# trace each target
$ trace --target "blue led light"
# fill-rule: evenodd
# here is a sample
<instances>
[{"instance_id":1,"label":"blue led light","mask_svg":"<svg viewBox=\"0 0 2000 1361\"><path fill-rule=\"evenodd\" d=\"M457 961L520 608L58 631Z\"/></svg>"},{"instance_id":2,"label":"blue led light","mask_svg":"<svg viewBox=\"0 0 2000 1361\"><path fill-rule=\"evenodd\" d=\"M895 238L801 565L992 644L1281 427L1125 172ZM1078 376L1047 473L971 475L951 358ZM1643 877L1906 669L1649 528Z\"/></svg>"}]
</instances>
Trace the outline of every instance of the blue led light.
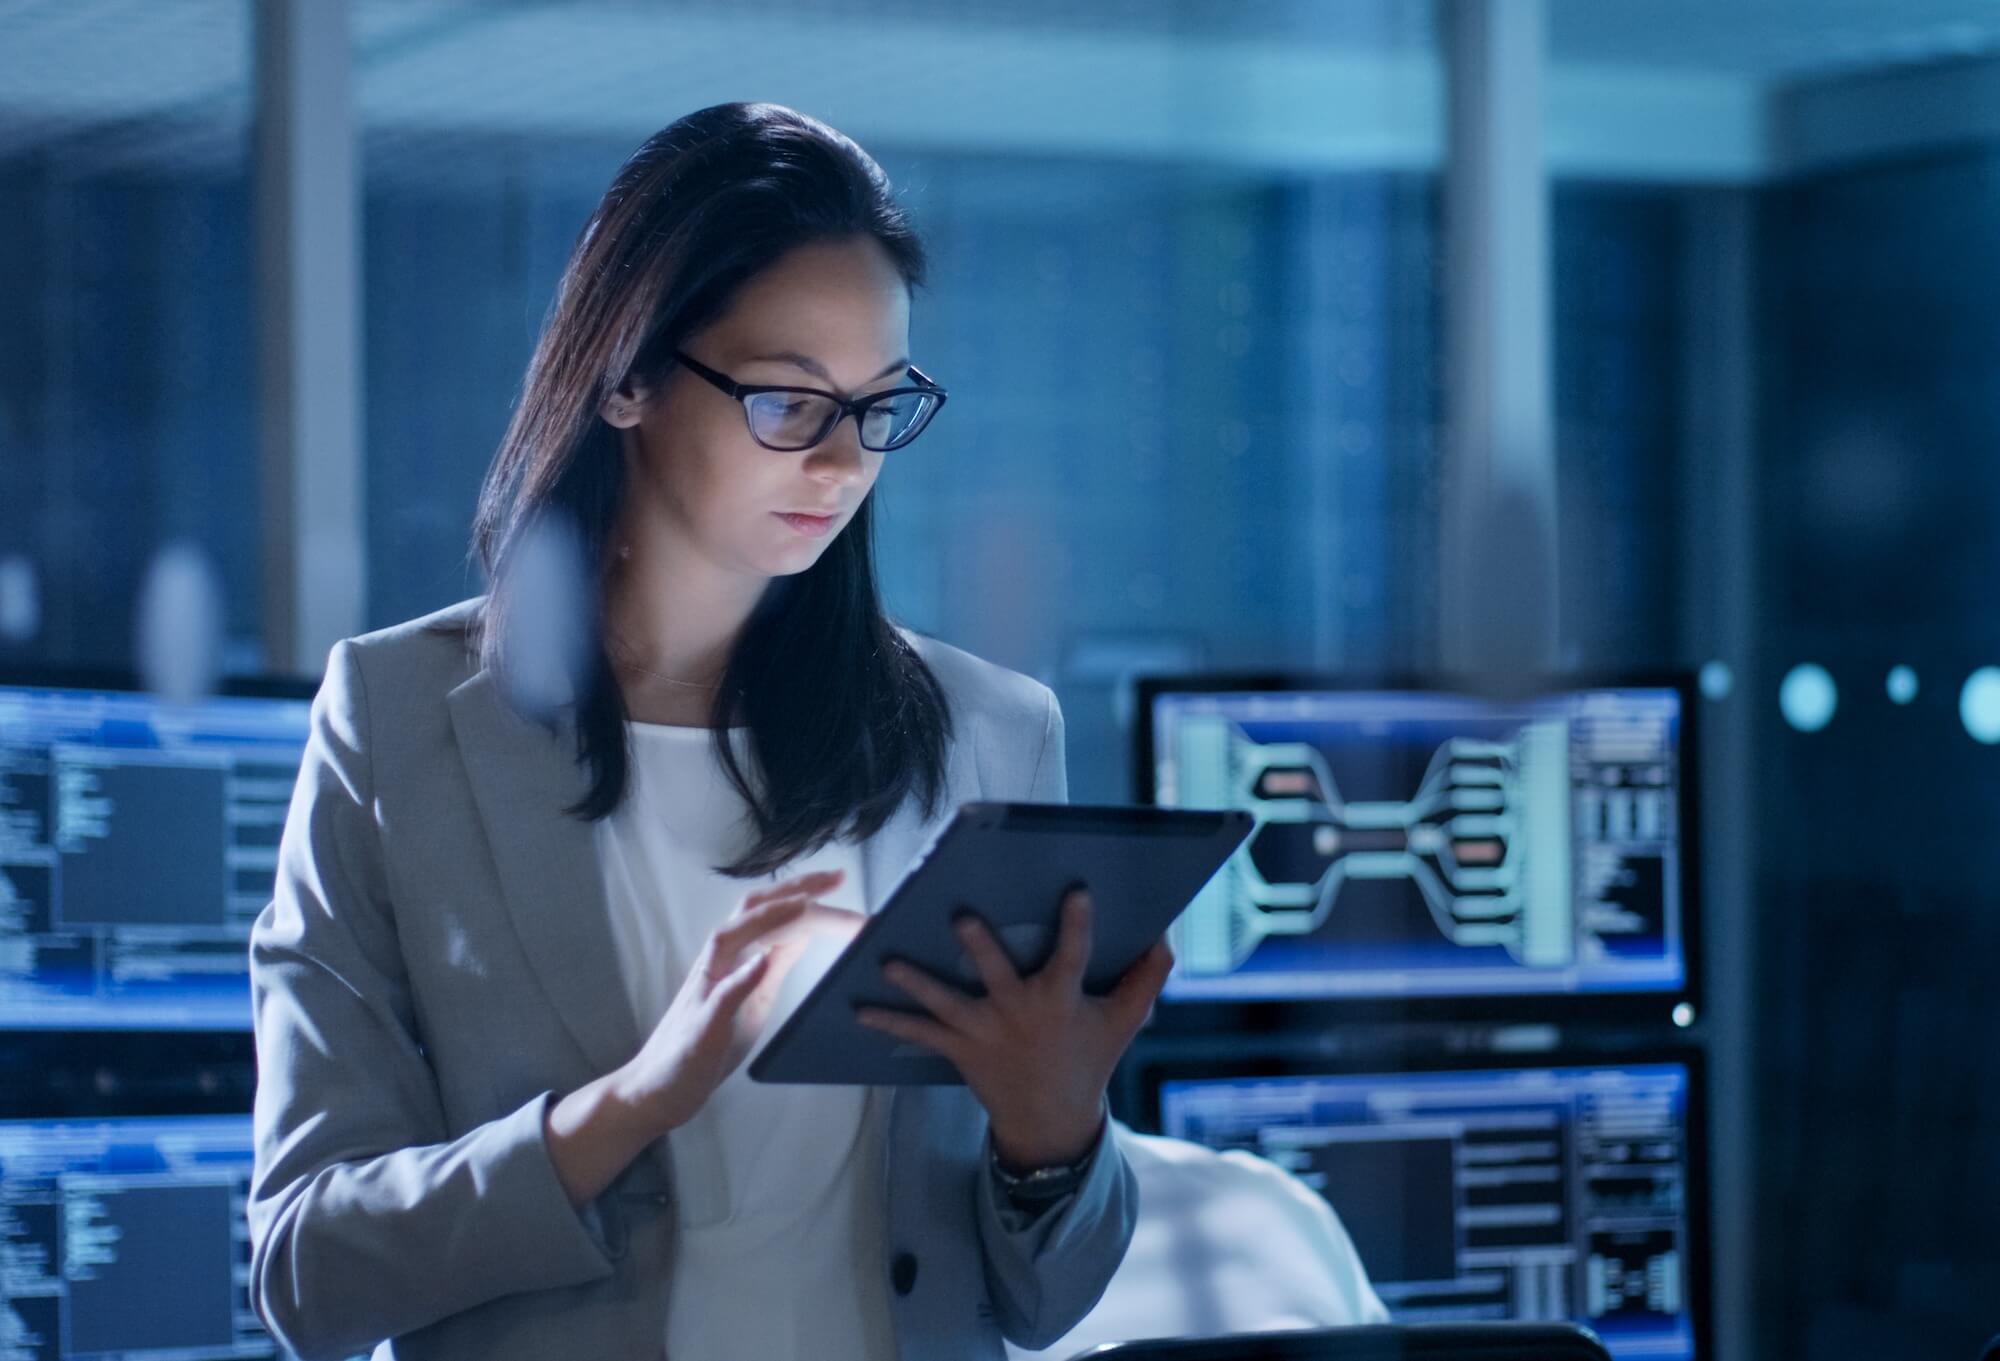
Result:
<instances>
[{"instance_id":1,"label":"blue led light","mask_svg":"<svg viewBox=\"0 0 2000 1361\"><path fill-rule=\"evenodd\" d=\"M1973 672L1962 689L1960 700L1960 713L1963 724L1974 739L1986 744L2000 743L2000 667L1987 666Z\"/></svg>"},{"instance_id":2,"label":"blue led light","mask_svg":"<svg viewBox=\"0 0 2000 1361\"><path fill-rule=\"evenodd\" d=\"M1793 668L1782 681L1779 698L1781 711L1787 722L1800 732L1811 733L1824 729L1834 716L1838 702L1837 685L1824 667L1811 663L1805 663Z\"/></svg>"}]
</instances>

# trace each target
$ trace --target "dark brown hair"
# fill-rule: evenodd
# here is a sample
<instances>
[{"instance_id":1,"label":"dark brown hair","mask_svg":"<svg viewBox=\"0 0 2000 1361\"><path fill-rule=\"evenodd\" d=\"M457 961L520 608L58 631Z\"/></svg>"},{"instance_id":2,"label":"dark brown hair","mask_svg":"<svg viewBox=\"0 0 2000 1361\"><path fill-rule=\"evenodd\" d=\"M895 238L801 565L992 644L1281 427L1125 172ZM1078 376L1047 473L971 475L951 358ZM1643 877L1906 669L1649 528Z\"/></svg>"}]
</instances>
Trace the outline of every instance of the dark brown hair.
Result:
<instances>
[{"instance_id":1,"label":"dark brown hair","mask_svg":"<svg viewBox=\"0 0 2000 1361\"><path fill-rule=\"evenodd\" d=\"M509 575L524 544L551 518L573 533L589 588L587 638L573 682L578 760L590 769L590 789L570 813L593 820L608 815L623 799L629 771L624 704L602 642L603 587L625 487L619 433L599 417L603 401L627 384L656 391L683 342L721 317L746 282L800 245L865 235L880 243L912 289L923 282L923 251L881 168L850 138L780 105L736 103L702 109L657 132L624 163L579 235L524 381L523 394L481 489L472 549L491 586L475 635L481 661L504 680L529 604ZM758 840L741 859L718 870L741 878L767 873L841 835L872 836L914 790L933 812L941 795L950 721L944 694L927 666L883 613L874 569L870 497L811 569L773 579L738 642L710 715L711 742L754 817ZM762 782L741 768L725 730L741 718Z\"/></svg>"}]
</instances>

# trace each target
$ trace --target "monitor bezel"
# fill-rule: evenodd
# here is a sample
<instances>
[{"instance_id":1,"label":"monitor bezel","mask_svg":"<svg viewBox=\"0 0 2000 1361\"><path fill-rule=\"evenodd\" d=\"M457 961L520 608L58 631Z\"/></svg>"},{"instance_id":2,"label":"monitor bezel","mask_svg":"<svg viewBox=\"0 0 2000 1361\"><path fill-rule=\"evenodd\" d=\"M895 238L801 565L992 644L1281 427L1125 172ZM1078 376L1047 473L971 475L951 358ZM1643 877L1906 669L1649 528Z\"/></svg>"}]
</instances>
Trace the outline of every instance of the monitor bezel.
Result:
<instances>
[{"instance_id":1,"label":"monitor bezel","mask_svg":"<svg viewBox=\"0 0 2000 1361\"><path fill-rule=\"evenodd\" d=\"M1141 1123L1135 1126L1152 1135L1160 1133L1161 1089L1166 1082L1253 1080L1267 1078L1337 1078L1572 1069L1611 1069L1678 1064L1686 1072L1686 1193L1689 1248L1690 1318L1697 1361L1713 1357L1713 1291L1709 1098L1706 1049L1696 1044L1658 1041L1615 1048L1570 1040L1555 1047L1535 1050L1460 1052L1427 1051L1394 1054L1379 1050L1364 1058L1252 1052L1236 1056L1179 1054L1168 1051L1135 1056Z\"/></svg>"},{"instance_id":2,"label":"monitor bezel","mask_svg":"<svg viewBox=\"0 0 2000 1361\"><path fill-rule=\"evenodd\" d=\"M1193 673L1137 679L1131 778L1133 800L1150 806L1156 799L1154 704L1160 696L1180 694L1307 693L1347 694L1385 692L1445 695L1513 702L1590 690L1641 689L1672 690L1680 700L1680 775L1677 792L1682 980L1678 987L1607 992L1533 992L1372 997L1333 996L1245 999L1161 997L1151 1028L1161 1034L1204 1033L1222 1029L1268 1032L1297 1025L1323 1025L1331 1019L1361 1023L1447 1022L1616 1022L1692 1026L1701 1018L1703 977L1698 797L1700 730L1697 687L1692 673L1670 670L1579 672L1504 679L1454 677L1446 674L1284 673Z\"/></svg>"},{"instance_id":3,"label":"monitor bezel","mask_svg":"<svg viewBox=\"0 0 2000 1361\"><path fill-rule=\"evenodd\" d=\"M87 691L158 697L134 670L123 668L17 663L0 663L0 688ZM321 682L305 676L276 673L257 673L218 676L214 689L200 698L243 698L311 701L315 696Z\"/></svg>"},{"instance_id":4,"label":"monitor bezel","mask_svg":"<svg viewBox=\"0 0 2000 1361\"><path fill-rule=\"evenodd\" d=\"M258 1075L253 1034L247 1023L242 1030L76 1029L38 1028L10 1030L0 1048L0 1120L35 1121L230 1115L250 1112Z\"/></svg>"}]
</instances>

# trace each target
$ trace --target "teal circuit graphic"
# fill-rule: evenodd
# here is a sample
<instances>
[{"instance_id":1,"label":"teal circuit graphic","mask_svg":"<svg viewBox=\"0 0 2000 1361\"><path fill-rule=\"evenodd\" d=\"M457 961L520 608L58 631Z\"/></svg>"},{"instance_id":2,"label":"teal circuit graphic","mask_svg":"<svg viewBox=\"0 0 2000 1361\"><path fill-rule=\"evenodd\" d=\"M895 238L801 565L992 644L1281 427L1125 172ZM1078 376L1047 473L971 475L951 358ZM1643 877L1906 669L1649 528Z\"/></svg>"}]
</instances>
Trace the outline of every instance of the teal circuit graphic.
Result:
<instances>
[{"instance_id":1,"label":"teal circuit graphic","mask_svg":"<svg viewBox=\"0 0 2000 1361\"><path fill-rule=\"evenodd\" d=\"M1614 990L1678 986L1680 979L1676 792L1676 696L1666 690L1565 697L1509 712L1456 696L1331 695L1275 705L1237 696L1162 696L1156 725L1162 792L1181 807L1243 807L1257 818L1253 836L1175 925L1176 993L1227 996Z\"/></svg>"}]
</instances>

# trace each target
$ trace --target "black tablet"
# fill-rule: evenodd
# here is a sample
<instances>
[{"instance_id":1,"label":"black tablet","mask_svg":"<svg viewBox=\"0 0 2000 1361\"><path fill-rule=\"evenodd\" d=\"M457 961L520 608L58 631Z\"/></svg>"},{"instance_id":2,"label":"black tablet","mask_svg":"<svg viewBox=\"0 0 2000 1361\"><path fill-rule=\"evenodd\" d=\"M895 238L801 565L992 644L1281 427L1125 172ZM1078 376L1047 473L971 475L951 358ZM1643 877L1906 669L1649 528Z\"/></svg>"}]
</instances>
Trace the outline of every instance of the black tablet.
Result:
<instances>
[{"instance_id":1,"label":"black tablet","mask_svg":"<svg viewBox=\"0 0 2000 1361\"><path fill-rule=\"evenodd\" d=\"M1084 987L1097 995L1108 992L1200 891L1248 836L1254 819L1242 810L1190 810L1147 807L976 803L966 804L917 857L899 885L750 1062L749 1075L759 1082L880 1085L953 1084L962 1081L955 1067L939 1056L860 1025L853 1012L863 1004L918 1011L915 1001L881 977L882 963L898 957L978 995L984 991L953 930L953 920L965 909L984 919L1022 973L1042 968L1054 949L1063 890L1079 879L1089 886L1093 904L1093 947Z\"/></svg>"}]
</instances>

